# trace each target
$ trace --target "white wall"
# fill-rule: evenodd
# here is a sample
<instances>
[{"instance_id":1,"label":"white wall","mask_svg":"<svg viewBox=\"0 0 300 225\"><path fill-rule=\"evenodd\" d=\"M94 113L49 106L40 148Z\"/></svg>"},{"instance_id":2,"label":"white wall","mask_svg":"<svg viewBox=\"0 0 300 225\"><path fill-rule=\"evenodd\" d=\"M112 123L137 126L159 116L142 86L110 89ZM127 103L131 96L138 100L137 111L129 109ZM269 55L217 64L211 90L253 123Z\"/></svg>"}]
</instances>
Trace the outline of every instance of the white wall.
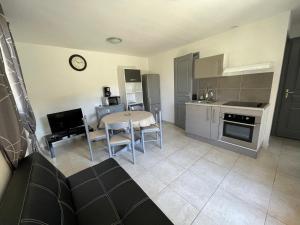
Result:
<instances>
[{"instance_id":1,"label":"white wall","mask_svg":"<svg viewBox=\"0 0 300 225\"><path fill-rule=\"evenodd\" d=\"M187 45L164 52L149 57L149 68L150 72L161 74L162 111L164 120L174 122L174 77L173 58L193 52L200 52L200 58L217 54L225 53L226 60L229 67L246 65L264 62L274 62L274 75L270 101L271 105L270 115L268 119L266 137L269 137L276 98L285 45L290 16L290 12L285 12L273 17L237 28Z\"/></svg>"},{"instance_id":2,"label":"white wall","mask_svg":"<svg viewBox=\"0 0 300 225\"><path fill-rule=\"evenodd\" d=\"M102 87L107 85L111 87L113 96L119 94L117 78L117 66L134 66L142 70L148 70L148 58L106 53L63 48L58 47L37 45L21 43L16 43L16 45L22 68L23 73L29 96L37 121L37 132L38 139L46 133L50 133L50 129L46 118L46 114L81 107L84 113L87 114L88 118L92 123L96 123L95 106L100 104L102 93ZM79 54L86 58L87 64L86 70L79 72L72 69L69 65L68 58L73 54Z\"/></svg>"}]
</instances>

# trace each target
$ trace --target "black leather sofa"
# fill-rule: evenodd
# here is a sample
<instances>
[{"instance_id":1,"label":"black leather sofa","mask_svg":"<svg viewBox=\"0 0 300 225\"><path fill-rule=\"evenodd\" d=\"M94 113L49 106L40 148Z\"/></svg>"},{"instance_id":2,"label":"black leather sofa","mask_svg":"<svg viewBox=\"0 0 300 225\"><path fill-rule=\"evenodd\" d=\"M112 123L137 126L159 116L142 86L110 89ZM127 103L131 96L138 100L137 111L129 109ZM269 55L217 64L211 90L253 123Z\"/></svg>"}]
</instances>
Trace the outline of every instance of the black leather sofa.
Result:
<instances>
[{"instance_id":1,"label":"black leather sofa","mask_svg":"<svg viewBox=\"0 0 300 225\"><path fill-rule=\"evenodd\" d=\"M78 173L67 178L39 153L34 153L22 160L19 166L14 172L0 203L0 225L15 225L19 224L30 225L126 225L169 225L173 224L143 191L120 166L114 159L108 159L99 164Z\"/></svg>"}]
</instances>

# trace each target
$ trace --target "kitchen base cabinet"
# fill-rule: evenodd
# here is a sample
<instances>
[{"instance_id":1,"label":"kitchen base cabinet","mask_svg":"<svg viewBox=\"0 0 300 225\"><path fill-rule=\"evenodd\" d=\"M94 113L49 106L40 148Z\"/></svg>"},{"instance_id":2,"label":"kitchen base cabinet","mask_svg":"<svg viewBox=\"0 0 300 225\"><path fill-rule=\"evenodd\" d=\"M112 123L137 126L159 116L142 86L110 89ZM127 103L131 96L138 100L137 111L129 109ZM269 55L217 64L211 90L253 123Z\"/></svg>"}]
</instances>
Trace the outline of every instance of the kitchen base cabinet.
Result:
<instances>
[{"instance_id":1,"label":"kitchen base cabinet","mask_svg":"<svg viewBox=\"0 0 300 225\"><path fill-rule=\"evenodd\" d=\"M186 104L186 124L185 129L188 134L191 134L199 136L206 138L210 138L211 134L211 108L210 106L200 105L190 104Z\"/></svg>"},{"instance_id":2,"label":"kitchen base cabinet","mask_svg":"<svg viewBox=\"0 0 300 225\"><path fill-rule=\"evenodd\" d=\"M208 139L217 140L219 139L219 135L220 113L220 107L218 106L207 105L193 104L186 104L186 133L189 134L195 135L200 137Z\"/></svg>"}]
</instances>

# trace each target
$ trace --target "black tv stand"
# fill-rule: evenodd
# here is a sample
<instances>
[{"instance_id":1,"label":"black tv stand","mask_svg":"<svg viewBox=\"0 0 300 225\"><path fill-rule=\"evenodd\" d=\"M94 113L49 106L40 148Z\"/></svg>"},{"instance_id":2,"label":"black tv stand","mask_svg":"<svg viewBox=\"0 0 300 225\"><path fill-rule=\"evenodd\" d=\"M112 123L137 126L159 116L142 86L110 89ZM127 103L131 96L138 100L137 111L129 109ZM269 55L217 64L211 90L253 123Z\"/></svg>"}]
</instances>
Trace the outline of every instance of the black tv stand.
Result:
<instances>
[{"instance_id":1,"label":"black tv stand","mask_svg":"<svg viewBox=\"0 0 300 225\"><path fill-rule=\"evenodd\" d=\"M64 131L55 133L46 135L45 138L46 145L47 145L51 155L51 158L55 158L55 151L53 147L53 143L61 140L66 137L70 138L70 137L78 135L85 134L85 129L84 125L83 125ZM93 131L93 128L89 126L89 131Z\"/></svg>"}]
</instances>

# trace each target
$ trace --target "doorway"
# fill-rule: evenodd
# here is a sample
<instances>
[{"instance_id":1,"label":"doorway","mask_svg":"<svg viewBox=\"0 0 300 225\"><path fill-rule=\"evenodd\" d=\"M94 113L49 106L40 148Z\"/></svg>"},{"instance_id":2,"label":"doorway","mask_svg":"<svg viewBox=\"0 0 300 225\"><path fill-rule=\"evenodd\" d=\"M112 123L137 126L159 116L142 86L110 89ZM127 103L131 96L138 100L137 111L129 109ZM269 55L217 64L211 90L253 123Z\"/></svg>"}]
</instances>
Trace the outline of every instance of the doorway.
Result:
<instances>
[{"instance_id":1,"label":"doorway","mask_svg":"<svg viewBox=\"0 0 300 225\"><path fill-rule=\"evenodd\" d=\"M174 107L175 121L175 125L185 130L185 122L186 112L185 103L191 100L192 94L193 73L194 67L194 60L199 58L199 53L191 53L174 59Z\"/></svg>"},{"instance_id":2,"label":"doorway","mask_svg":"<svg viewBox=\"0 0 300 225\"><path fill-rule=\"evenodd\" d=\"M292 39L288 39L286 47L280 84L277 97L275 113L274 116L272 133L273 135L283 137L300 140L300 38L296 38Z\"/></svg>"}]
</instances>

